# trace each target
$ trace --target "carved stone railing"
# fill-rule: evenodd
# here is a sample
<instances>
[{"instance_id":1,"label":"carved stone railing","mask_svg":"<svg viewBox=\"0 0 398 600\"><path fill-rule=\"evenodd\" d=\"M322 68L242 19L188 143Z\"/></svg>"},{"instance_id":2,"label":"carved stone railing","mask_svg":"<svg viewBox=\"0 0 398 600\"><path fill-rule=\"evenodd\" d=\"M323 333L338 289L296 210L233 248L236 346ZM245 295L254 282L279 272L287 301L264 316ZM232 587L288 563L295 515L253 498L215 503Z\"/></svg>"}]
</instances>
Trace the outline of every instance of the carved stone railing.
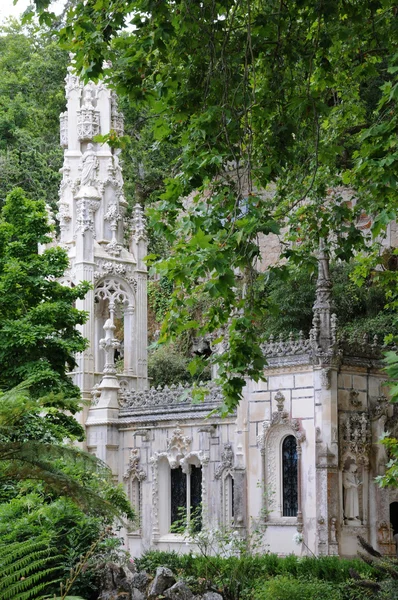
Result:
<instances>
[{"instance_id":1,"label":"carved stone railing","mask_svg":"<svg viewBox=\"0 0 398 600\"><path fill-rule=\"evenodd\" d=\"M282 334L276 339L272 334L266 343L261 346L265 357L289 356L300 354L305 354L311 352L311 343L309 339L305 339L301 331L298 338L296 340L291 332L287 339L284 339Z\"/></svg>"},{"instance_id":2,"label":"carved stone railing","mask_svg":"<svg viewBox=\"0 0 398 600\"><path fill-rule=\"evenodd\" d=\"M286 337L281 334L277 338L271 335L269 339L261 346L269 366L289 365L306 363L309 364L315 364L319 362L319 356L324 356L316 341L310 335L310 339L305 339L301 331L296 338L292 333ZM371 338L366 334L362 334L348 340L340 335L336 336L327 353L334 356L337 361L357 364L370 362L375 363L374 366L380 365L383 358L383 353L387 350L398 350L396 345L388 345L382 344L377 335Z\"/></svg>"},{"instance_id":3,"label":"carved stone railing","mask_svg":"<svg viewBox=\"0 0 398 600\"><path fill-rule=\"evenodd\" d=\"M169 408L174 409L182 406L186 407L196 403L192 396L192 389L190 384L179 384L169 386L153 388L145 390L136 391L121 387L118 395L118 399L121 409L129 411L134 410L162 408L166 410ZM204 406L209 409L209 405L219 405L222 401L222 396L220 388L210 383L207 387L209 391L205 397L203 402L199 403L199 406Z\"/></svg>"},{"instance_id":4,"label":"carved stone railing","mask_svg":"<svg viewBox=\"0 0 398 600\"><path fill-rule=\"evenodd\" d=\"M338 344L344 355L349 356L366 357L376 359L382 359L384 351L389 350L395 351L398 349L396 345L387 345L382 342L376 334L372 339L367 333L348 340L343 337L339 337Z\"/></svg>"}]
</instances>

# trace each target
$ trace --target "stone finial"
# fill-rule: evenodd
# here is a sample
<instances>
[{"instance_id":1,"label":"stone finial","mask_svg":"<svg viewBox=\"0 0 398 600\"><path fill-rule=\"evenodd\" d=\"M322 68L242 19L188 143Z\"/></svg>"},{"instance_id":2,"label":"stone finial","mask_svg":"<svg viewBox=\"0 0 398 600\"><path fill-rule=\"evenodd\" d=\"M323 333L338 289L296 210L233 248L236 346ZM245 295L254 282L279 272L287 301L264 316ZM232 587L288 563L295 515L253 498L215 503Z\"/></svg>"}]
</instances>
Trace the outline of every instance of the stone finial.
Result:
<instances>
[{"instance_id":1,"label":"stone finial","mask_svg":"<svg viewBox=\"0 0 398 600\"><path fill-rule=\"evenodd\" d=\"M135 204L134 211L132 221L132 233L136 240L137 241L141 239L146 239L146 221L145 217L144 212L140 204Z\"/></svg>"},{"instance_id":2,"label":"stone finial","mask_svg":"<svg viewBox=\"0 0 398 600\"><path fill-rule=\"evenodd\" d=\"M120 347L120 342L114 338L114 332L116 328L113 321L113 315L111 312L111 317L107 319L104 325L105 338L101 339L99 343L101 348L105 351L105 364L103 372L106 374L114 375L116 374L116 370L114 362L114 358L115 350Z\"/></svg>"}]
</instances>

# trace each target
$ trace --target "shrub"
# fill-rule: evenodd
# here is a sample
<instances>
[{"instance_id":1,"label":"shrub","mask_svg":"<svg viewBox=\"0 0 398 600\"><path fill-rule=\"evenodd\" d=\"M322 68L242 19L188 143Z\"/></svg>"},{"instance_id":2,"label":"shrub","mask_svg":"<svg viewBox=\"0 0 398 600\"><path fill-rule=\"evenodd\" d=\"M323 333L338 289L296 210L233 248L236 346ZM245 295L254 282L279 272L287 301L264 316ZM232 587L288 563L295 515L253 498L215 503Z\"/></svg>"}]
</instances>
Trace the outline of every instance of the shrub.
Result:
<instances>
[{"instance_id":1,"label":"shrub","mask_svg":"<svg viewBox=\"0 0 398 600\"><path fill-rule=\"evenodd\" d=\"M186 580L195 593L202 593L200 588L205 580L208 588L220 590L225 600L237 600L241 598L251 600L264 600L268 598L275 600L287 598L291 600L297 598L301 600L322 598L322 600L362 600L367 597L365 592L361 597L352 587L350 571L354 570L361 579L375 579L377 573L375 569L358 559L347 560L336 557L308 557L302 558L292 555L283 558L273 554L231 556L227 558L187 554L182 555L175 552L165 552L149 551L135 561L138 570L145 570L153 574L158 566L167 566L179 577Z\"/></svg>"},{"instance_id":2,"label":"shrub","mask_svg":"<svg viewBox=\"0 0 398 600\"><path fill-rule=\"evenodd\" d=\"M306 581L287 576L277 576L256 586L253 596L253 600L342 600L341 589L332 583L319 581L318 580Z\"/></svg>"},{"instance_id":3,"label":"shrub","mask_svg":"<svg viewBox=\"0 0 398 600\"><path fill-rule=\"evenodd\" d=\"M155 387L174 384L190 382L192 379L187 367L190 360L180 353L176 351L174 347L170 345L168 346L162 346L150 353L148 357L148 375L151 380L151 385Z\"/></svg>"}]
</instances>

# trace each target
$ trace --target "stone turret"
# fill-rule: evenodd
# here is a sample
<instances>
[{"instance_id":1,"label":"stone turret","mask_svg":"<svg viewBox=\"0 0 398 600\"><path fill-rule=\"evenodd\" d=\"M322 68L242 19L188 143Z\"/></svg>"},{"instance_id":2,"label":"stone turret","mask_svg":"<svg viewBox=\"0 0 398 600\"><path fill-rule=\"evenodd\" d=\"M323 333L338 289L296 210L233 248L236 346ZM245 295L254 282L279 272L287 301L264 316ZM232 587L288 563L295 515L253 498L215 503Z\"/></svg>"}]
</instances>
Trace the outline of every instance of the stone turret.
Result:
<instances>
[{"instance_id":1,"label":"stone turret","mask_svg":"<svg viewBox=\"0 0 398 600\"><path fill-rule=\"evenodd\" d=\"M67 108L60 118L60 139L64 154L57 218L60 226L59 244L68 251L70 267L63 280L71 285L86 280L93 286L84 299L78 302L77 307L87 312L88 320L82 327L82 333L89 343L86 351L78 356L74 379L86 400L92 401L91 408L82 415L83 422L88 428L88 446L105 460L112 463L104 449L99 449L98 439L103 435L98 429L99 424L116 422L119 410L118 397L120 387L125 391L139 391L147 388L147 316L146 297L147 271L144 260L147 250L145 220L141 206L135 205L131 219L127 219L127 204L123 191L123 178L119 155L120 150L95 141L97 134L106 135L112 130L120 136L123 132L123 117L118 109L116 95L101 82L84 84L74 73L73 66L69 66L66 78L66 92ZM116 354L119 360L116 370L115 362Z\"/></svg>"}]
</instances>

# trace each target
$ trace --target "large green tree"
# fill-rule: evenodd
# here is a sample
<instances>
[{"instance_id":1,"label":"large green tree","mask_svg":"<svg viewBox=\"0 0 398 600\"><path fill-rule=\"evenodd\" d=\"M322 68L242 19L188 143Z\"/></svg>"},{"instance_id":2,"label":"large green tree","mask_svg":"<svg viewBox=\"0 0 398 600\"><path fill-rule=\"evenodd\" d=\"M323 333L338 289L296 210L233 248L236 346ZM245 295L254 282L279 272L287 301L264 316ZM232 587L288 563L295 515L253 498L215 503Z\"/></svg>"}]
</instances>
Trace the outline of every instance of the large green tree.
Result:
<instances>
[{"instance_id":1,"label":"large green tree","mask_svg":"<svg viewBox=\"0 0 398 600\"><path fill-rule=\"evenodd\" d=\"M227 410L239 401L245 375L258 378L264 365L257 327L262 308L255 262L259 252L256 236L286 228L284 257L291 262L315 264L314 253L321 238L326 239L337 258L347 260L364 245L355 222L363 210L375 216L374 235L381 231L396 213L396 76L397 5L390 0L295 0L287 2L280 0L171 0L76 0L69 10L60 40L75 53L77 70L85 77L99 77L103 72L133 105L145 108L156 141L181 149L166 182L152 221L173 246L169 258L157 263L157 269L175 282L172 305L163 329L164 337L177 335L186 328L199 328L189 309L198 295L206 294L213 300L198 331L206 334L226 326L229 344L222 357L217 357ZM358 192L355 204L344 201L340 185L353 184ZM51 0L35 0L42 19L48 19ZM370 266L364 261L358 274L359 279ZM134 24L129 33L119 34L127 23Z\"/></svg>"},{"instance_id":2,"label":"large green tree","mask_svg":"<svg viewBox=\"0 0 398 600\"><path fill-rule=\"evenodd\" d=\"M59 170L62 165L62 151L59 145L59 115L64 109L65 104L63 82L67 61L67 53L58 46L56 38L47 31L34 26L23 27L17 21L13 20L0 27L0 205L13 187L20 186L35 199L43 199L55 208L60 180Z\"/></svg>"},{"instance_id":3,"label":"large green tree","mask_svg":"<svg viewBox=\"0 0 398 600\"><path fill-rule=\"evenodd\" d=\"M79 398L79 391L67 374L75 365L74 354L84 350L86 342L76 327L86 320L86 314L74 308L74 302L79 298L83 298L88 289L88 284L82 283L72 288L62 285L59 281L68 265L67 253L59 247L49 247L41 251L39 246L51 241L51 228L44 202L28 199L22 189L16 189L8 195L0 215L0 387L7 390L27 379L31 381L32 394L39 396L61 392L69 397Z\"/></svg>"}]
</instances>

